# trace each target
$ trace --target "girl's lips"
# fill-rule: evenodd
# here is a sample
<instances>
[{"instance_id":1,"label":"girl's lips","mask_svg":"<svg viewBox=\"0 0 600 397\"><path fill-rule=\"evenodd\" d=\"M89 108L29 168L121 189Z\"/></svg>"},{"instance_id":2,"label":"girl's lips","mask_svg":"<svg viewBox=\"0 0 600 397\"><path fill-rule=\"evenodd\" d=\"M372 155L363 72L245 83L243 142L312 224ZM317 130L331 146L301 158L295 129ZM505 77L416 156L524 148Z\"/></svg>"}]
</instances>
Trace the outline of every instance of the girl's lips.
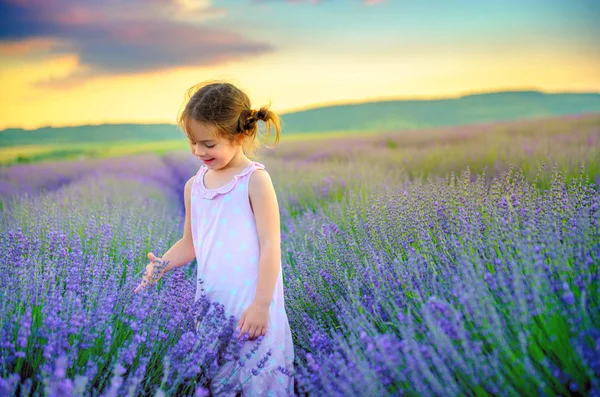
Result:
<instances>
[{"instance_id":1,"label":"girl's lips","mask_svg":"<svg viewBox=\"0 0 600 397\"><path fill-rule=\"evenodd\" d=\"M204 163L207 164L211 163L214 159L215 158L208 160L203 160Z\"/></svg>"}]
</instances>

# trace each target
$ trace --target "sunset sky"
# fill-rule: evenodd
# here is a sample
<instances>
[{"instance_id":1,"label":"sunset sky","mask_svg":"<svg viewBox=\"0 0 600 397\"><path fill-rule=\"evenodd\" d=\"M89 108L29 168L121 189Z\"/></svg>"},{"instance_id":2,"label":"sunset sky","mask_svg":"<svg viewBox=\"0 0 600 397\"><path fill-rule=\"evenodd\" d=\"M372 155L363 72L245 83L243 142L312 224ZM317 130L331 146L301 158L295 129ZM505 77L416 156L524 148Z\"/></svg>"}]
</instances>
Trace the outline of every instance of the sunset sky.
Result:
<instances>
[{"instance_id":1,"label":"sunset sky","mask_svg":"<svg viewBox=\"0 0 600 397\"><path fill-rule=\"evenodd\" d=\"M207 79L225 79L246 90L256 108L271 101L273 111L285 112L326 104L397 98L435 98L475 92L509 89L537 89L548 92L600 92L600 18L600 0L505 0L501 1L433 0L429 1L375 0L0 0L0 128L78 125L111 122L174 122L187 87Z\"/></svg>"}]
</instances>

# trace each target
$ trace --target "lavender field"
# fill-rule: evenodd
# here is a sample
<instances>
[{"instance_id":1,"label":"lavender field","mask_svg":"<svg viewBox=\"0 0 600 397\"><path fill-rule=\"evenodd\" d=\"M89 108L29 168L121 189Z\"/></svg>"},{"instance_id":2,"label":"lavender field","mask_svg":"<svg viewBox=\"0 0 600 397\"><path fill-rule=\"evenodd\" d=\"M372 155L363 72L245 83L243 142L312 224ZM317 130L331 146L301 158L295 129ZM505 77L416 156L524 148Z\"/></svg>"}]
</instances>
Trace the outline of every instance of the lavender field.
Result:
<instances>
[{"instance_id":1,"label":"lavender field","mask_svg":"<svg viewBox=\"0 0 600 397\"><path fill-rule=\"evenodd\" d=\"M295 368L282 369L283 376L294 376L298 396L521 396L600 396L600 208L600 115L415 132L390 132L341 140L337 137L289 137L275 150L262 150L259 157L273 177L281 208L283 265L286 306L295 345ZM231 359L244 366L233 331L235 324L216 303L202 299L194 303L195 261L164 277L157 286L133 295L150 251L160 255L181 237L183 225L183 184L201 165L190 153L171 152L163 156L151 153L126 157L23 165L0 169L1 226L0 281L0 395L120 396L209 395L206 387L219 362Z\"/></svg>"}]
</instances>

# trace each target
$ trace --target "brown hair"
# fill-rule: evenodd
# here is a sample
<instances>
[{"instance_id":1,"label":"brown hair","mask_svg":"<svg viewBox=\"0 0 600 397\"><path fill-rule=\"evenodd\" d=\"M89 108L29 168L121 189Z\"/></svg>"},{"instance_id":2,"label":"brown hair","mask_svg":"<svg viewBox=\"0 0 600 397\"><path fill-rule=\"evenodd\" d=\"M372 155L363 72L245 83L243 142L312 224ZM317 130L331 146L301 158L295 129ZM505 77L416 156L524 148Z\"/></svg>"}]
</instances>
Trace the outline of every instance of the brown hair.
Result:
<instances>
[{"instance_id":1,"label":"brown hair","mask_svg":"<svg viewBox=\"0 0 600 397\"><path fill-rule=\"evenodd\" d=\"M198 84L190 88L186 94L186 103L184 109L179 113L177 123L189 139L193 140L189 127L190 119L215 126L219 137L226 138L232 143L237 142L241 144L245 153L252 153L256 147L256 138L258 134L258 120L262 120L265 124L264 145L270 135L271 126L275 128L275 144L278 144L281 131L281 122L279 118L273 111L269 110L269 106L264 106L257 110L252 110L250 100L245 93L230 83L215 81L211 81Z\"/></svg>"}]
</instances>

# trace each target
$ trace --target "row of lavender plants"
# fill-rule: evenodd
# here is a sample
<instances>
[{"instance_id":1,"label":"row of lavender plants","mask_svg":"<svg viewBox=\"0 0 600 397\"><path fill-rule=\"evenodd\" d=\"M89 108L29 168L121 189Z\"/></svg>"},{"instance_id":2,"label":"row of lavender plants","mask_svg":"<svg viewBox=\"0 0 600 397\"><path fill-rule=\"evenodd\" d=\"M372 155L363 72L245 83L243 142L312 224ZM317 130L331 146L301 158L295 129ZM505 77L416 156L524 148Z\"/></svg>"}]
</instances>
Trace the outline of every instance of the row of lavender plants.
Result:
<instances>
[{"instance_id":1,"label":"row of lavender plants","mask_svg":"<svg viewBox=\"0 0 600 397\"><path fill-rule=\"evenodd\" d=\"M16 195L34 195L44 192L54 191L87 178L95 179L109 175L115 176L123 180L129 180L159 184L163 189L178 192L181 184L180 175L184 175L180 168L187 163L189 168L189 158L175 162L170 161L172 154L167 155L162 158L151 153L127 157L123 157L51 162L17 165L9 167L0 167L0 196L6 206L9 197Z\"/></svg>"},{"instance_id":2,"label":"row of lavender plants","mask_svg":"<svg viewBox=\"0 0 600 397\"><path fill-rule=\"evenodd\" d=\"M541 171L553 181L549 189L539 190L515 170L490 177L470 174L410 182L401 171L376 177L354 163L315 167L312 162L285 165L269 159L282 206L284 281L287 307L296 349L295 378L298 395L599 395L600 319L598 315L598 266L600 255L597 188L588 183L588 170L567 182L560 172ZM162 253L180 236L182 212L181 183L198 168L187 156L172 154L163 159L144 157L152 167L140 167L133 179L128 171L141 161L122 162L124 173L112 172L114 165L94 164L92 175L71 170L72 181L56 187L44 184L15 199L2 214L1 292L0 347L1 394L42 395L207 395L207 383L218 364L230 359L244 365L234 336L232 319L225 318L219 304L202 299L193 303L195 279L194 264L173 273L141 295L132 295L149 251Z\"/></svg>"},{"instance_id":3,"label":"row of lavender plants","mask_svg":"<svg viewBox=\"0 0 600 397\"><path fill-rule=\"evenodd\" d=\"M179 238L182 224L181 178L190 172L189 157L171 156L162 159L146 156L120 161L122 173L108 162L81 167L81 163L55 164L54 169L69 173L74 180L53 187L39 174L38 192L34 191L30 182L23 189L4 196L5 208L1 216L0 290L3 298L0 303L0 395L45 395L58 396L81 395L207 395L208 382L223 360L237 360L242 366L249 357L239 357L241 343L235 338L233 318L226 318L222 306L203 298L194 302L195 274L191 267L171 273L155 288L150 288L140 294L132 294L141 278L147 252L164 252ZM51 176L53 167L32 166L27 171ZM141 167L142 162L153 167Z\"/></svg>"},{"instance_id":4,"label":"row of lavender plants","mask_svg":"<svg viewBox=\"0 0 600 397\"><path fill-rule=\"evenodd\" d=\"M513 165L521 169L528 179L533 180L541 164L557 164L568 178L577 177L582 163L591 171L590 178L600 185L600 114L576 115L557 118L486 124L412 131L389 131L380 133L354 134L343 137L324 134L317 139L284 139L278 149L269 153L270 158L282 160L326 164L336 161L356 163L368 168L377 163L390 169L402 168L411 179L427 178L432 175L443 176L450 172L461 173L468 165L474 174L479 174L487 169L488 184L492 177L506 171ZM551 173L542 173L536 182L537 186L549 188Z\"/></svg>"},{"instance_id":5,"label":"row of lavender plants","mask_svg":"<svg viewBox=\"0 0 600 397\"><path fill-rule=\"evenodd\" d=\"M287 300L293 328L297 330L295 342L299 353L298 380L302 394L349 395L600 395L599 234L598 187L586 183L585 173L567 183L560 172L554 171L550 190L537 190L517 172L511 169L487 185L482 174L473 182L468 170L462 176L380 188L371 195L350 192L340 201L333 200L318 211L287 219L286 250Z\"/></svg>"}]
</instances>

